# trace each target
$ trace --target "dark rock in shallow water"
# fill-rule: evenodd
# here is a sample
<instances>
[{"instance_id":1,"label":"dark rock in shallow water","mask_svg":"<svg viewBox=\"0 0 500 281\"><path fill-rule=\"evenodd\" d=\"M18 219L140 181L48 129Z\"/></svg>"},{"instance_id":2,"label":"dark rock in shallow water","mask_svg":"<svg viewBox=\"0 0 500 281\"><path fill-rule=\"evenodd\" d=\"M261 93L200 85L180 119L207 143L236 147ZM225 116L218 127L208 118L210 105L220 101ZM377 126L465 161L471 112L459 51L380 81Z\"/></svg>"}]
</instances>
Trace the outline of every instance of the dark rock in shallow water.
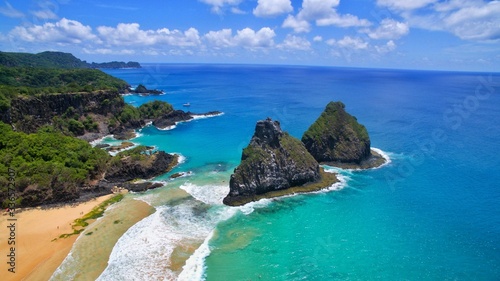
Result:
<instances>
[{"instance_id":1,"label":"dark rock in shallow water","mask_svg":"<svg viewBox=\"0 0 500 281\"><path fill-rule=\"evenodd\" d=\"M248 147L244 149L241 163L235 170L230 179L230 192L224 199L224 203L228 205L236 205L246 201L252 201L244 199L269 192L287 189L291 187L298 186L317 181L321 179L319 164L307 151L302 143L285 132L281 130L279 122L268 119L257 123L254 134Z\"/></svg>"},{"instance_id":2,"label":"dark rock in shallow water","mask_svg":"<svg viewBox=\"0 0 500 281\"><path fill-rule=\"evenodd\" d=\"M153 189L164 186L160 183L146 182L134 183L128 182L123 184L122 183L122 187L126 188L127 190L135 192L143 192L152 189Z\"/></svg>"},{"instance_id":3,"label":"dark rock in shallow water","mask_svg":"<svg viewBox=\"0 0 500 281\"><path fill-rule=\"evenodd\" d=\"M161 117L154 120L152 124L156 127L160 129L163 129L176 125L177 122L181 122L186 121L193 119L193 118L190 114L185 112L181 110L175 110Z\"/></svg>"},{"instance_id":4,"label":"dark rock in shallow water","mask_svg":"<svg viewBox=\"0 0 500 281\"><path fill-rule=\"evenodd\" d=\"M350 163L359 164L371 156L369 135L365 127L357 122L357 119L345 111L345 105L341 102L330 102L324 111L320 116L303 135L302 141L307 149L319 163Z\"/></svg>"},{"instance_id":5,"label":"dark rock in shallow water","mask_svg":"<svg viewBox=\"0 0 500 281\"><path fill-rule=\"evenodd\" d=\"M168 154L162 151L158 151L150 155L143 155L144 159L138 161L134 160L134 156L125 156L118 160L112 165L111 164L106 173L105 179L111 182L123 182L138 179L146 179L161 175L162 174L167 172L174 167L177 163L178 156L176 155Z\"/></svg>"}]
</instances>

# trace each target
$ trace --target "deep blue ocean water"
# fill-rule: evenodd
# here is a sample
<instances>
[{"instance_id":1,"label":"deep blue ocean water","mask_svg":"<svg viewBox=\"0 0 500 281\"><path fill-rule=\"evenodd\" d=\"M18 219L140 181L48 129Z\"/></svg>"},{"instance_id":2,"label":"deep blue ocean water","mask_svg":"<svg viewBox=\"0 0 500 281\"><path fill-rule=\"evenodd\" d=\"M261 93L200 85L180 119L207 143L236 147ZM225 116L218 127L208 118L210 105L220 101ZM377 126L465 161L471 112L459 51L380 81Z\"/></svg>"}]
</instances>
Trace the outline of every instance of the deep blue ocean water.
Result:
<instances>
[{"instance_id":1,"label":"deep blue ocean water","mask_svg":"<svg viewBox=\"0 0 500 281\"><path fill-rule=\"evenodd\" d=\"M165 95L144 97L133 95L124 97L127 102L137 106L150 100L159 99L173 104L175 108L200 113L215 110L225 112L220 116L181 123L173 130L161 131L153 127L145 127L133 142L156 146L160 149L181 154L187 159L169 174L156 178L166 182L166 187L138 196L157 208L157 212L129 230L116 246L102 280L110 280L120 275L131 277L137 270L154 280L166 278L221 280L500 280L500 114L500 74L287 66L145 64L142 69L105 70L110 74L123 79L133 86L140 84L165 91ZM231 208L221 205L220 200L228 190L229 176L240 160L241 152L252 136L256 121L270 117L281 122L282 128L298 138L319 115L329 101L339 101L368 129L373 147L383 150L392 159L388 165L375 170L359 171L337 170L345 181L338 190L263 201L241 208ZM168 258L174 244L193 243L201 245L189 260L182 273L169 271L155 262L162 261L162 251ZM147 235L156 246L143 247L133 235ZM180 188L193 196L181 202L173 200ZM167 178L172 173L190 171L191 175L173 180ZM119 255L127 248L140 250L138 255ZM189 101L189 108L182 106Z\"/></svg>"}]
</instances>

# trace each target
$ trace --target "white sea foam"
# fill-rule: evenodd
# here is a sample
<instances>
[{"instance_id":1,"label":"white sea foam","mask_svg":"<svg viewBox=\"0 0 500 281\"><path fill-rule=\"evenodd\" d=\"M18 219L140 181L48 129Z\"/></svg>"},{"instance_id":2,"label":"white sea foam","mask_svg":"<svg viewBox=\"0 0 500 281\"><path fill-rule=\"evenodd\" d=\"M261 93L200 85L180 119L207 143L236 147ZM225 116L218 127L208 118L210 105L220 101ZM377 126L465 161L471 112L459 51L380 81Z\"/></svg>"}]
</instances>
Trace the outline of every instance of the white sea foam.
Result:
<instances>
[{"instance_id":1,"label":"white sea foam","mask_svg":"<svg viewBox=\"0 0 500 281\"><path fill-rule=\"evenodd\" d=\"M206 185L200 186L187 182L179 187L184 190L190 194L193 198L206 204L215 205L223 205L222 201L225 196L229 193L229 186L219 185Z\"/></svg>"},{"instance_id":2,"label":"white sea foam","mask_svg":"<svg viewBox=\"0 0 500 281\"><path fill-rule=\"evenodd\" d=\"M377 167L371 169L375 169L380 168L389 164L390 162L391 164L391 158L388 153L387 153L380 149L372 147L371 149L373 150L382 156L386 161L381 165Z\"/></svg>"},{"instance_id":3,"label":"white sea foam","mask_svg":"<svg viewBox=\"0 0 500 281\"><path fill-rule=\"evenodd\" d=\"M209 240L213 237L214 231L213 229L212 231L205 239L203 243L189 258L186 263L183 267L183 271L178 275L177 281L192 281L203 280L205 269L205 263L204 265L205 258L209 256L211 252L209 246Z\"/></svg>"},{"instance_id":4,"label":"white sea foam","mask_svg":"<svg viewBox=\"0 0 500 281\"><path fill-rule=\"evenodd\" d=\"M176 274L169 269L170 257L177 246L183 243L192 243L196 241L203 241L210 233L218 220L207 212L194 201L190 201L183 204L172 206L164 206L158 207L156 212L130 228L118 241L114 247L110 256L107 267L97 280L160 280L164 278L171 280L176 278ZM200 207L201 211L196 210Z\"/></svg>"},{"instance_id":5,"label":"white sea foam","mask_svg":"<svg viewBox=\"0 0 500 281\"><path fill-rule=\"evenodd\" d=\"M200 119L204 119L220 116L224 115L224 113L223 112L219 112L221 113L211 115L197 114L191 114L191 117L193 117L193 119L189 120L188 121Z\"/></svg>"},{"instance_id":6,"label":"white sea foam","mask_svg":"<svg viewBox=\"0 0 500 281\"><path fill-rule=\"evenodd\" d=\"M108 135L104 136L95 140L91 141L89 144L94 147L99 144L103 143L103 141L107 138L113 138L113 135Z\"/></svg>"},{"instance_id":7,"label":"white sea foam","mask_svg":"<svg viewBox=\"0 0 500 281\"><path fill-rule=\"evenodd\" d=\"M138 146L138 144L134 143L133 144L133 145L129 147L123 148L125 149L121 149L114 151L109 151L109 154L112 156L114 156L121 152L132 149Z\"/></svg>"},{"instance_id":8,"label":"white sea foam","mask_svg":"<svg viewBox=\"0 0 500 281\"><path fill-rule=\"evenodd\" d=\"M167 131L175 129L177 126L175 126L179 123L177 122L176 121L175 125L168 126L163 128L156 127L157 129L163 131Z\"/></svg>"}]
</instances>

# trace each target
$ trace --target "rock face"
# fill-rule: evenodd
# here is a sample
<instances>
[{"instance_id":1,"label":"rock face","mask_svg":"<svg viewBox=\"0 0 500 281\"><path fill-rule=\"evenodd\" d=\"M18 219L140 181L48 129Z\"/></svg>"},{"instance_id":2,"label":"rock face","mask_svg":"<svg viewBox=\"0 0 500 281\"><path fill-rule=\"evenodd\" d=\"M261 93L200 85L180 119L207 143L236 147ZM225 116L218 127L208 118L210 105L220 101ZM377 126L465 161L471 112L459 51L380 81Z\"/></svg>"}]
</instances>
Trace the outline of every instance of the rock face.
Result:
<instances>
[{"instance_id":1,"label":"rock face","mask_svg":"<svg viewBox=\"0 0 500 281\"><path fill-rule=\"evenodd\" d=\"M320 179L320 171L318 162L309 154L302 143L285 132L281 130L279 122L268 119L257 123L254 134L248 147L244 149L241 163L235 170L230 179L230 192L224 199L224 203L228 205L233 205L232 203L246 197L250 197L272 191L280 190L317 181Z\"/></svg>"},{"instance_id":2,"label":"rock face","mask_svg":"<svg viewBox=\"0 0 500 281\"><path fill-rule=\"evenodd\" d=\"M83 115L89 113L97 114L105 116L109 114L118 114L122 109L125 104L119 93L115 92L106 92L102 91L93 93L72 93L44 95L43 97L18 97L12 100L10 110L3 119L4 122L15 124L17 129L29 133L36 132L41 126L52 123L54 117L63 115L71 106L76 114Z\"/></svg>"},{"instance_id":3,"label":"rock face","mask_svg":"<svg viewBox=\"0 0 500 281\"><path fill-rule=\"evenodd\" d=\"M181 110L175 110L171 112L154 120L152 124L156 127L160 129L163 129L176 125L177 122L181 122L186 121L193 119L193 118L190 114L185 112Z\"/></svg>"},{"instance_id":4,"label":"rock face","mask_svg":"<svg viewBox=\"0 0 500 281\"><path fill-rule=\"evenodd\" d=\"M113 165L110 165L106 173L105 179L110 182L123 182L138 179L145 179L160 175L168 171L177 164L178 156L166 153L162 151L158 151L151 155L145 156L145 159L140 161L135 160L133 156L122 157L119 161Z\"/></svg>"},{"instance_id":5,"label":"rock face","mask_svg":"<svg viewBox=\"0 0 500 281\"><path fill-rule=\"evenodd\" d=\"M341 102L330 102L327 106L325 110L303 135L302 141L307 149L318 162L335 163L335 162L344 163L354 163L358 164L370 157L370 140L366 128L357 122L357 119L345 111L345 105Z\"/></svg>"}]
</instances>

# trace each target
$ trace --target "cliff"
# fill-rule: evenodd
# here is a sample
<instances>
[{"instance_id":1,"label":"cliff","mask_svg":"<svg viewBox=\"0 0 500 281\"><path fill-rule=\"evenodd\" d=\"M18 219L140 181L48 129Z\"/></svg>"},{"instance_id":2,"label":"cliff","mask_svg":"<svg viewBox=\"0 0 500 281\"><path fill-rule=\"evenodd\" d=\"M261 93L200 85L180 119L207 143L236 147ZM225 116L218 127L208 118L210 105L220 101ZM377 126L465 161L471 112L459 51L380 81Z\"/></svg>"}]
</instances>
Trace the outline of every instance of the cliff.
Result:
<instances>
[{"instance_id":1,"label":"cliff","mask_svg":"<svg viewBox=\"0 0 500 281\"><path fill-rule=\"evenodd\" d=\"M82 116L90 113L104 116L111 115L115 115L121 112L125 104L119 93L115 92L109 92L99 91L101 92L85 93L52 94L39 96L20 96L11 100L11 106L6 115L4 122L13 124L17 130L29 133L35 132L41 127L45 125L54 123L54 118L65 116L69 117L76 116Z\"/></svg>"},{"instance_id":2,"label":"cliff","mask_svg":"<svg viewBox=\"0 0 500 281\"><path fill-rule=\"evenodd\" d=\"M268 119L257 123L254 134L250 142L249 146L245 148L242 154L241 164L236 168L230 179L230 192L224 199L224 204L231 205L239 205L265 197L275 197L272 195L268 196L270 193L316 182L321 179L320 167L318 163L307 151L302 143L285 132L281 130L279 122Z\"/></svg>"},{"instance_id":3,"label":"cliff","mask_svg":"<svg viewBox=\"0 0 500 281\"><path fill-rule=\"evenodd\" d=\"M352 168L369 168L374 166L378 166L384 162L383 158L370 150L370 139L366 128L358 122L356 118L345 111L345 105L341 102L330 102L320 116L309 128L302 137L302 141L307 149L316 160L321 163L326 163L331 165Z\"/></svg>"}]
</instances>

